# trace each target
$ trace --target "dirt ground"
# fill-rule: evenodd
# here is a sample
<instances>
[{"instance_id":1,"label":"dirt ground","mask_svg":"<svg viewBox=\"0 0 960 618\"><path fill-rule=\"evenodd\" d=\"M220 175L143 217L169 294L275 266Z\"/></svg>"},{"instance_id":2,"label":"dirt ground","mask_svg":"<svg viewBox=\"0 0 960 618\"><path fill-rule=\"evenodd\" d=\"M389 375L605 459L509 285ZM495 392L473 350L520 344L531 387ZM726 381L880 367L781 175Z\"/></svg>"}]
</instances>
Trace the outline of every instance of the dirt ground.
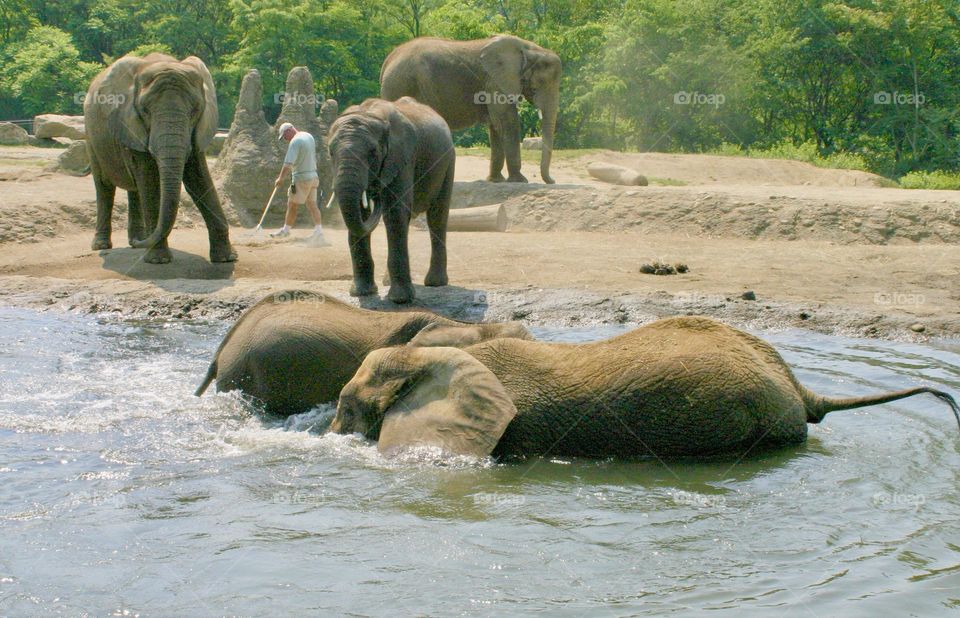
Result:
<instances>
[{"instance_id":1,"label":"dirt ground","mask_svg":"<svg viewBox=\"0 0 960 618\"><path fill-rule=\"evenodd\" d=\"M512 224L506 233L449 232L448 241L450 287L418 289L418 305L465 319L521 319L530 324L640 323L668 315L691 313L711 315L740 326L774 328L796 326L829 333L909 339L960 336L960 191L905 191L884 186L884 179L862 172L820 169L803 163L701 155L591 153L580 156L564 153L553 161L554 187L540 184L536 162L523 162L530 185L495 185L478 180L486 175L487 161L481 157L458 156L455 207L504 202ZM262 295L287 288L325 290L346 299L351 270L345 231L328 229L331 248L308 248L296 240L273 241L237 227L231 231L241 259L234 265L211 265L207 260L206 232L193 206L182 209L170 241L175 262L152 266L139 260L143 252L125 247L125 194L118 190L113 250L95 253L89 249L95 213L93 181L44 171L59 150L3 147L0 153L0 304L182 318L231 317ZM656 180L648 187L614 187L588 177L584 169L591 160L629 165ZM410 244L414 282L422 281L430 255L427 232L413 229ZM639 265L656 260L688 265L689 273L670 276L641 275ZM387 255L383 226L373 234L379 278ZM384 300L364 299L364 306L394 308ZM751 290L757 300L740 298Z\"/></svg>"}]
</instances>

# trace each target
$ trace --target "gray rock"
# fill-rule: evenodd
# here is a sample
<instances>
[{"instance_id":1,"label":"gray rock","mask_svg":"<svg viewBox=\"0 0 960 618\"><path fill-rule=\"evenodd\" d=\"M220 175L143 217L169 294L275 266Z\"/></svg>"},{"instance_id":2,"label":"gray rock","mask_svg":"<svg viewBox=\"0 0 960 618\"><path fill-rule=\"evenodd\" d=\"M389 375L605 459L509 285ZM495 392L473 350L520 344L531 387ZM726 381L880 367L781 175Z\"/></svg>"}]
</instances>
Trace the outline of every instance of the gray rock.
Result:
<instances>
[{"instance_id":1,"label":"gray rock","mask_svg":"<svg viewBox=\"0 0 960 618\"><path fill-rule=\"evenodd\" d=\"M82 140L78 140L69 146L64 152L59 155L55 168L58 172L74 176L84 176L90 173L90 161L86 141Z\"/></svg>"},{"instance_id":2,"label":"gray rock","mask_svg":"<svg viewBox=\"0 0 960 618\"><path fill-rule=\"evenodd\" d=\"M528 150L542 150L542 137L525 137L522 142L522 148Z\"/></svg>"},{"instance_id":3,"label":"gray rock","mask_svg":"<svg viewBox=\"0 0 960 618\"><path fill-rule=\"evenodd\" d=\"M51 114L38 115L34 119L34 135L38 138L47 138L64 137L76 140L82 140L86 138L83 116L74 116Z\"/></svg>"},{"instance_id":4,"label":"gray rock","mask_svg":"<svg viewBox=\"0 0 960 618\"><path fill-rule=\"evenodd\" d=\"M923 333L926 329L924 325L920 323L916 323L910 326L911 331L918 333Z\"/></svg>"},{"instance_id":5,"label":"gray rock","mask_svg":"<svg viewBox=\"0 0 960 618\"><path fill-rule=\"evenodd\" d=\"M742 293L741 295L741 299L749 301L755 301L757 297L754 291L750 290Z\"/></svg>"},{"instance_id":6,"label":"gray rock","mask_svg":"<svg viewBox=\"0 0 960 618\"><path fill-rule=\"evenodd\" d=\"M225 132L217 132L208 146L205 153L210 156L218 156L222 150L229 133Z\"/></svg>"},{"instance_id":7,"label":"gray rock","mask_svg":"<svg viewBox=\"0 0 960 618\"><path fill-rule=\"evenodd\" d=\"M0 122L0 144L5 145L23 145L29 142L29 135L24 129L10 122Z\"/></svg>"}]
</instances>

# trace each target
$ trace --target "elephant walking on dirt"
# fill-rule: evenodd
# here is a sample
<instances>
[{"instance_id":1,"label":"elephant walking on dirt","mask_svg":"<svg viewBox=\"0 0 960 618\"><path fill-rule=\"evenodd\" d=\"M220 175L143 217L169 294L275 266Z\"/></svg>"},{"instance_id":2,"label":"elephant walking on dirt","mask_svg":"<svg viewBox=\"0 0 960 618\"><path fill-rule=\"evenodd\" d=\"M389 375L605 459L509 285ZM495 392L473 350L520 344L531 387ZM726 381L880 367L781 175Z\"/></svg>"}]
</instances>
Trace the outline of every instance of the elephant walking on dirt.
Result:
<instances>
[{"instance_id":1,"label":"elephant walking on dirt","mask_svg":"<svg viewBox=\"0 0 960 618\"><path fill-rule=\"evenodd\" d=\"M435 109L453 130L468 128L479 122L487 122L490 135L491 159L488 180L496 182L503 181L502 169L506 159L509 182L528 182L521 172L520 127L517 105L523 97L540 111L542 136L541 175L545 183L553 183L550 167L559 102L559 90L562 66L558 55L529 41L508 35L500 35L481 40L457 41L425 37L414 39L395 48L383 63L380 76L381 97L388 100L411 96Z\"/></svg>"},{"instance_id":2,"label":"elephant walking on dirt","mask_svg":"<svg viewBox=\"0 0 960 618\"><path fill-rule=\"evenodd\" d=\"M354 280L350 293L355 297L376 294L370 235L382 217L385 224L388 243L388 272L392 283L387 297L395 303L410 303L415 296L410 273L408 250L408 226L413 217L425 212L431 241L430 267L424 281L427 286L447 286L446 228L454 180L455 156L451 134L444 120L432 109L408 97L392 102L372 98L347 109L331 126L328 140L334 168L334 189L348 233ZM373 202L372 211L367 210L368 198Z\"/></svg>"},{"instance_id":3,"label":"elephant walking on dirt","mask_svg":"<svg viewBox=\"0 0 960 618\"><path fill-rule=\"evenodd\" d=\"M245 312L227 333L217 351L203 382L196 392L199 397L215 379L218 392L238 390L262 403L269 413L288 414L303 412L318 404L336 401L343 386L348 382L369 352L380 347L406 344L412 340L418 345L460 346L471 345L495 337L532 338L520 323L473 324L454 321L426 311L396 312L377 312L354 307L327 295L299 290L289 290L265 297Z\"/></svg>"},{"instance_id":4,"label":"elephant walking on dirt","mask_svg":"<svg viewBox=\"0 0 960 618\"><path fill-rule=\"evenodd\" d=\"M211 262L229 262L238 259L229 241L229 227L206 163L205 149L215 135L218 119L216 93L211 75L202 61L194 56L180 61L166 55L154 53L144 57L126 56L115 62L96 77L91 84L84 103L85 128L97 198L97 223L92 249L111 249L111 220L116 188L126 189L128 200L128 239L131 246L148 250L143 260L150 263L167 263L173 258L166 241L175 223L182 183L200 211L208 230Z\"/></svg>"},{"instance_id":5,"label":"elephant walking on dirt","mask_svg":"<svg viewBox=\"0 0 960 618\"><path fill-rule=\"evenodd\" d=\"M463 349L399 347L372 351L341 393L331 432L362 434L378 442L382 452L412 446L434 446L454 454L485 456L543 455L634 458L742 454L805 441L808 423L819 423L828 412L889 402L921 393L930 393L948 404L960 425L958 406L949 394L925 386L865 397L835 398L820 396L803 387L774 348L753 336L704 317L667 318L606 341L578 345L502 339L483 342Z\"/></svg>"}]
</instances>

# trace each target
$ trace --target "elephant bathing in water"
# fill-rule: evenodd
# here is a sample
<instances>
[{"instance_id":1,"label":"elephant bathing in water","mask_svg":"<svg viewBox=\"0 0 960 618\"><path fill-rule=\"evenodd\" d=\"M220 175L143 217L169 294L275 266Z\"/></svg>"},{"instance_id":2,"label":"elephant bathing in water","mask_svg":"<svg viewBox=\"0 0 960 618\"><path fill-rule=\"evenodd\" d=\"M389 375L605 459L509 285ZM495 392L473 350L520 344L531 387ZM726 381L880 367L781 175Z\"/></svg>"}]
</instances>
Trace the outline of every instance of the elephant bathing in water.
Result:
<instances>
[{"instance_id":1,"label":"elephant bathing in water","mask_svg":"<svg viewBox=\"0 0 960 618\"><path fill-rule=\"evenodd\" d=\"M211 262L230 262L238 259L229 240L229 229L207 166L204 152L217 130L218 111L213 80L204 63L196 57L189 57L181 62L169 56L154 53L144 57L127 56L116 61L93 80L84 101L84 116L93 177L97 196L97 223L92 249L111 249L111 219L116 188L126 189L128 200L128 239L131 246L148 250L143 260L150 263L168 263L172 257L167 240L176 219L182 182L202 215L208 230Z\"/></svg>"},{"instance_id":2,"label":"elephant bathing in water","mask_svg":"<svg viewBox=\"0 0 960 618\"><path fill-rule=\"evenodd\" d=\"M554 182L549 173L559 101L561 62L558 55L529 41L508 35L498 35L487 39L468 41L456 41L426 37L414 39L395 48L383 63L380 76L382 98L390 100L411 96L435 109L453 130L465 129L479 122L487 122L490 134L491 160L488 181L504 181L502 170L506 159L509 182L528 182L521 172L520 141L521 137L517 103L524 98L540 110L542 141L540 169L543 181L549 184Z\"/></svg>"},{"instance_id":3,"label":"elephant bathing in water","mask_svg":"<svg viewBox=\"0 0 960 618\"><path fill-rule=\"evenodd\" d=\"M297 290L292 290L270 295L261 300L243 314L225 336L196 395L201 395L215 378L218 392L239 390L263 403L268 413L289 414L303 412L318 404L336 401L341 390L354 374L367 354L380 347L401 345L415 339L417 345L465 346L500 337L531 338L520 323L474 324L453 321L428 312L375 312L348 305L327 295Z\"/></svg>"},{"instance_id":4,"label":"elephant bathing in water","mask_svg":"<svg viewBox=\"0 0 960 618\"><path fill-rule=\"evenodd\" d=\"M391 282L388 298L395 303L409 303L416 297L411 280L408 251L408 228L411 218L425 212L431 239L431 262L424 283L428 286L447 286L446 230L454 177L455 155L451 134L444 120L432 109L406 96L395 103L372 98L347 109L331 126L328 139L334 172L334 189L348 233L354 279L350 292L354 297L376 294L370 235L382 216L385 223L388 243L388 271ZM368 211L366 197L373 201L372 211Z\"/></svg>"},{"instance_id":5,"label":"elephant bathing in water","mask_svg":"<svg viewBox=\"0 0 960 618\"><path fill-rule=\"evenodd\" d=\"M362 433L386 453L411 446L436 446L449 453L482 456L548 455L593 457L706 456L746 452L804 442L808 423L819 423L828 412L884 403L921 393L932 393L950 406L960 425L958 406L949 394L925 387L857 398L821 397L802 386L773 347L753 336L704 317L667 318L606 341L578 345L507 339L492 340L461 349L397 347L372 351L340 394L337 412L329 430L341 433Z\"/></svg>"}]
</instances>

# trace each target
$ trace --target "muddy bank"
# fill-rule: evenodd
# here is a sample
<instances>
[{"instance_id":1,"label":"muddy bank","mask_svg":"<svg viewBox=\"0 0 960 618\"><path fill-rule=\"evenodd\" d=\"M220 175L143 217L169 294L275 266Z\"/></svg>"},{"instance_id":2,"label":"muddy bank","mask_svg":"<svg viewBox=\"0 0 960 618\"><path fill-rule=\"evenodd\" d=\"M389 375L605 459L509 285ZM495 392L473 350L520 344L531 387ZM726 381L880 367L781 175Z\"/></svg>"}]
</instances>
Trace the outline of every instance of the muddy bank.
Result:
<instances>
[{"instance_id":1,"label":"muddy bank","mask_svg":"<svg viewBox=\"0 0 960 618\"><path fill-rule=\"evenodd\" d=\"M914 341L960 337L960 320L933 318L920 321L908 318L814 304L745 299L740 297L689 293L608 293L571 289L547 289L534 287L473 289L457 288L434 289L419 287L417 303L403 308L381 298L351 299L344 281L282 281L268 282L173 279L159 283L110 280L85 282L65 279L12 276L0 278L0 304L36 309L110 315L129 319L232 320L265 295L274 294L288 302L301 302L289 291L299 289L328 294L351 304L381 311L429 310L456 319L468 321L519 320L529 326L575 327L618 324L639 325L665 317L680 315L707 315L741 328L773 330L788 328L802 328L826 334Z\"/></svg>"}]
</instances>

